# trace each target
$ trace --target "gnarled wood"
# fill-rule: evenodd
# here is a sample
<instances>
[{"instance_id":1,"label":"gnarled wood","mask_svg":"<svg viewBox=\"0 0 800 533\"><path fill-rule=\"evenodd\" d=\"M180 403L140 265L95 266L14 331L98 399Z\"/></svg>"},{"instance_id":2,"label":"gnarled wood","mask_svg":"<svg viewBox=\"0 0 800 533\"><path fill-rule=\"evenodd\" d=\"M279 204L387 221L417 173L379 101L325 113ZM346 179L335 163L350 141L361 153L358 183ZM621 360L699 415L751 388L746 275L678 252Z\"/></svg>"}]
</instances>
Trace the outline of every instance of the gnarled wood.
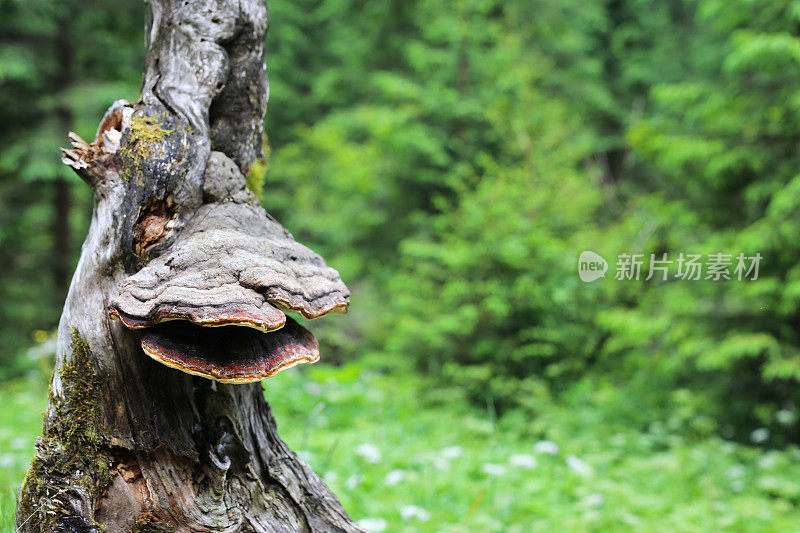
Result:
<instances>
[{"instance_id":1,"label":"gnarled wood","mask_svg":"<svg viewBox=\"0 0 800 533\"><path fill-rule=\"evenodd\" d=\"M17 527L25 532L160 531L198 532L359 531L323 482L280 440L260 384L229 385L190 375L187 371L227 381L253 381L296 363L317 360L317 343L311 334L280 311L289 308L309 317L347 309L349 293L337 274L264 212L244 186L244 174L259 155L267 93L263 45L267 9L260 0L151 0L148 5L148 57L141 103L119 101L108 110L91 144L72 134L72 147L64 151L64 159L93 189L96 201L90 228L59 325L57 357L43 433L18 500Z\"/></svg>"}]
</instances>

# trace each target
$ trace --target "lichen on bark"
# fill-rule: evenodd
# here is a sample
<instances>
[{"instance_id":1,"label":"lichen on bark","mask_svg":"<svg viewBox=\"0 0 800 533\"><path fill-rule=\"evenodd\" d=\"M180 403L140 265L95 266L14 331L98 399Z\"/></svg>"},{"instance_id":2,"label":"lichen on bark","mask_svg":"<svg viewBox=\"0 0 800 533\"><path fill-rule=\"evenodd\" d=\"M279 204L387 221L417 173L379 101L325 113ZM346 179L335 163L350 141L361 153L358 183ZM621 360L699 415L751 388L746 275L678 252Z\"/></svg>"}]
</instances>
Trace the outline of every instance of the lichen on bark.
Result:
<instances>
[{"instance_id":1,"label":"lichen on bark","mask_svg":"<svg viewBox=\"0 0 800 533\"><path fill-rule=\"evenodd\" d=\"M145 164L156 156L162 158L169 155L160 143L167 136L173 133L176 128L166 128L157 116L139 115L132 117L127 135L127 142L120 146L118 154L122 163L121 174L126 183L135 177L138 185L144 185Z\"/></svg>"}]
</instances>

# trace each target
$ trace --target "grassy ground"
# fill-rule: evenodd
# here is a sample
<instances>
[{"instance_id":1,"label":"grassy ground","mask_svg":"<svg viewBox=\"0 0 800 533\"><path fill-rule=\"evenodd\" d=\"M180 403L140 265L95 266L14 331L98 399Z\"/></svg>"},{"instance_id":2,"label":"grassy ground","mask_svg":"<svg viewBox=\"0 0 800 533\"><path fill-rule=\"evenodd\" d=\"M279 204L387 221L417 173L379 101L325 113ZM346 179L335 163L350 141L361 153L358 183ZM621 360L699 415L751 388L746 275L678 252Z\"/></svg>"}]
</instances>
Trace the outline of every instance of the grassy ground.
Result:
<instances>
[{"instance_id":1,"label":"grassy ground","mask_svg":"<svg viewBox=\"0 0 800 533\"><path fill-rule=\"evenodd\" d=\"M654 423L646 432L622 427L607 420L605 411L588 401L569 406L546 405L535 419L515 413L496 421L491 413L468 406L454 391L443 390L412 374L381 375L354 364L339 369L320 365L287 372L267 381L266 393L273 406L282 437L325 478L351 515L373 531L401 532L548 531L557 527L566 531L795 531L800 520L800 450L767 451L708 438L692 441L666 431L664 424ZM0 530L13 531L14 494L24 475L40 425L46 394L46 380L36 375L0 385Z\"/></svg>"}]
</instances>

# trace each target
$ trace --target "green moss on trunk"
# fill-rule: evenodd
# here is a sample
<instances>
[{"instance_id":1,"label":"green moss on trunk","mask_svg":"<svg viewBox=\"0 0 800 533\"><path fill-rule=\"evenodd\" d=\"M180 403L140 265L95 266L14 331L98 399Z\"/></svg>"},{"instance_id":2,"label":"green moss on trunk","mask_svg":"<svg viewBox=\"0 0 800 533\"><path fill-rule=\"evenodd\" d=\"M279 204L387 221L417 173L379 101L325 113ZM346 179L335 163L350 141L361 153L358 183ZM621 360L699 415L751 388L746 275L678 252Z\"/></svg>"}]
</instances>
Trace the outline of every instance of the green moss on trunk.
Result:
<instances>
[{"instance_id":1,"label":"green moss on trunk","mask_svg":"<svg viewBox=\"0 0 800 533\"><path fill-rule=\"evenodd\" d=\"M174 129L165 129L154 116L132 116L128 132L128 141L122 144L117 152L123 163L120 170L120 175L127 181L136 176L138 184L143 185L143 163L152 157L154 149L161 156L166 155L160 143L166 136L172 133Z\"/></svg>"},{"instance_id":2,"label":"green moss on trunk","mask_svg":"<svg viewBox=\"0 0 800 533\"><path fill-rule=\"evenodd\" d=\"M271 149L267 138L265 134L262 151L264 157L254 161L246 177L246 187L255 194L258 199L262 199L264 185L266 180L266 175L269 168L269 161L271 153Z\"/></svg>"},{"instance_id":3,"label":"green moss on trunk","mask_svg":"<svg viewBox=\"0 0 800 533\"><path fill-rule=\"evenodd\" d=\"M110 468L112 459L102 426L100 408L103 374L95 370L91 362L92 356L88 343L80 335L77 329L73 328L72 341L72 357L61 366L60 373L63 397L50 396L50 412L46 419L44 435L36 441L36 453L21 490L18 519L20 523L27 520L25 527L30 530L49 531L55 526L59 517L66 512L61 496L73 487L82 487L90 497L95 497L110 483L112 476Z\"/></svg>"}]
</instances>

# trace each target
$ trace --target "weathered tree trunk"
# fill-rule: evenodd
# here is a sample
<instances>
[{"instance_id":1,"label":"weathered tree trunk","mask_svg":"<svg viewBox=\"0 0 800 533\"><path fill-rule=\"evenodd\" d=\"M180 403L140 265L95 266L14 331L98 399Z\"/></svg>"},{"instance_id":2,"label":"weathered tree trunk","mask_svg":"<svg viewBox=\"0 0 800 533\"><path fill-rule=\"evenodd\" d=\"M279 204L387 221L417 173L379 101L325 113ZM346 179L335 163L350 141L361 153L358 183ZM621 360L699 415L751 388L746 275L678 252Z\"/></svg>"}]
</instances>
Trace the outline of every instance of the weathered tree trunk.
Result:
<instances>
[{"instance_id":1,"label":"weathered tree trunk","mask_svg":"<svg viewBox=\"0 0 800 533\"><path fill-rule=\"evenodd\" d=\"M18 497L17 528L24 532L147 531L212 532L319 531L359 531L323 482L280 440L259 380L296 363L317 360L316 339L277 309L296 310L308 318L346 309L348 293L337 274L312 252L293 241L244 188L244 175L260 153L267 94L263 41L268 17L262 0L151 0L148 5L146 74L140 103L117 102L105 116L91 145L73 135L73 147L63 158L93 187L96 208L59 325L56 363L42 437L37 440L35 458Z\"/></svg>"}]
</instances>

